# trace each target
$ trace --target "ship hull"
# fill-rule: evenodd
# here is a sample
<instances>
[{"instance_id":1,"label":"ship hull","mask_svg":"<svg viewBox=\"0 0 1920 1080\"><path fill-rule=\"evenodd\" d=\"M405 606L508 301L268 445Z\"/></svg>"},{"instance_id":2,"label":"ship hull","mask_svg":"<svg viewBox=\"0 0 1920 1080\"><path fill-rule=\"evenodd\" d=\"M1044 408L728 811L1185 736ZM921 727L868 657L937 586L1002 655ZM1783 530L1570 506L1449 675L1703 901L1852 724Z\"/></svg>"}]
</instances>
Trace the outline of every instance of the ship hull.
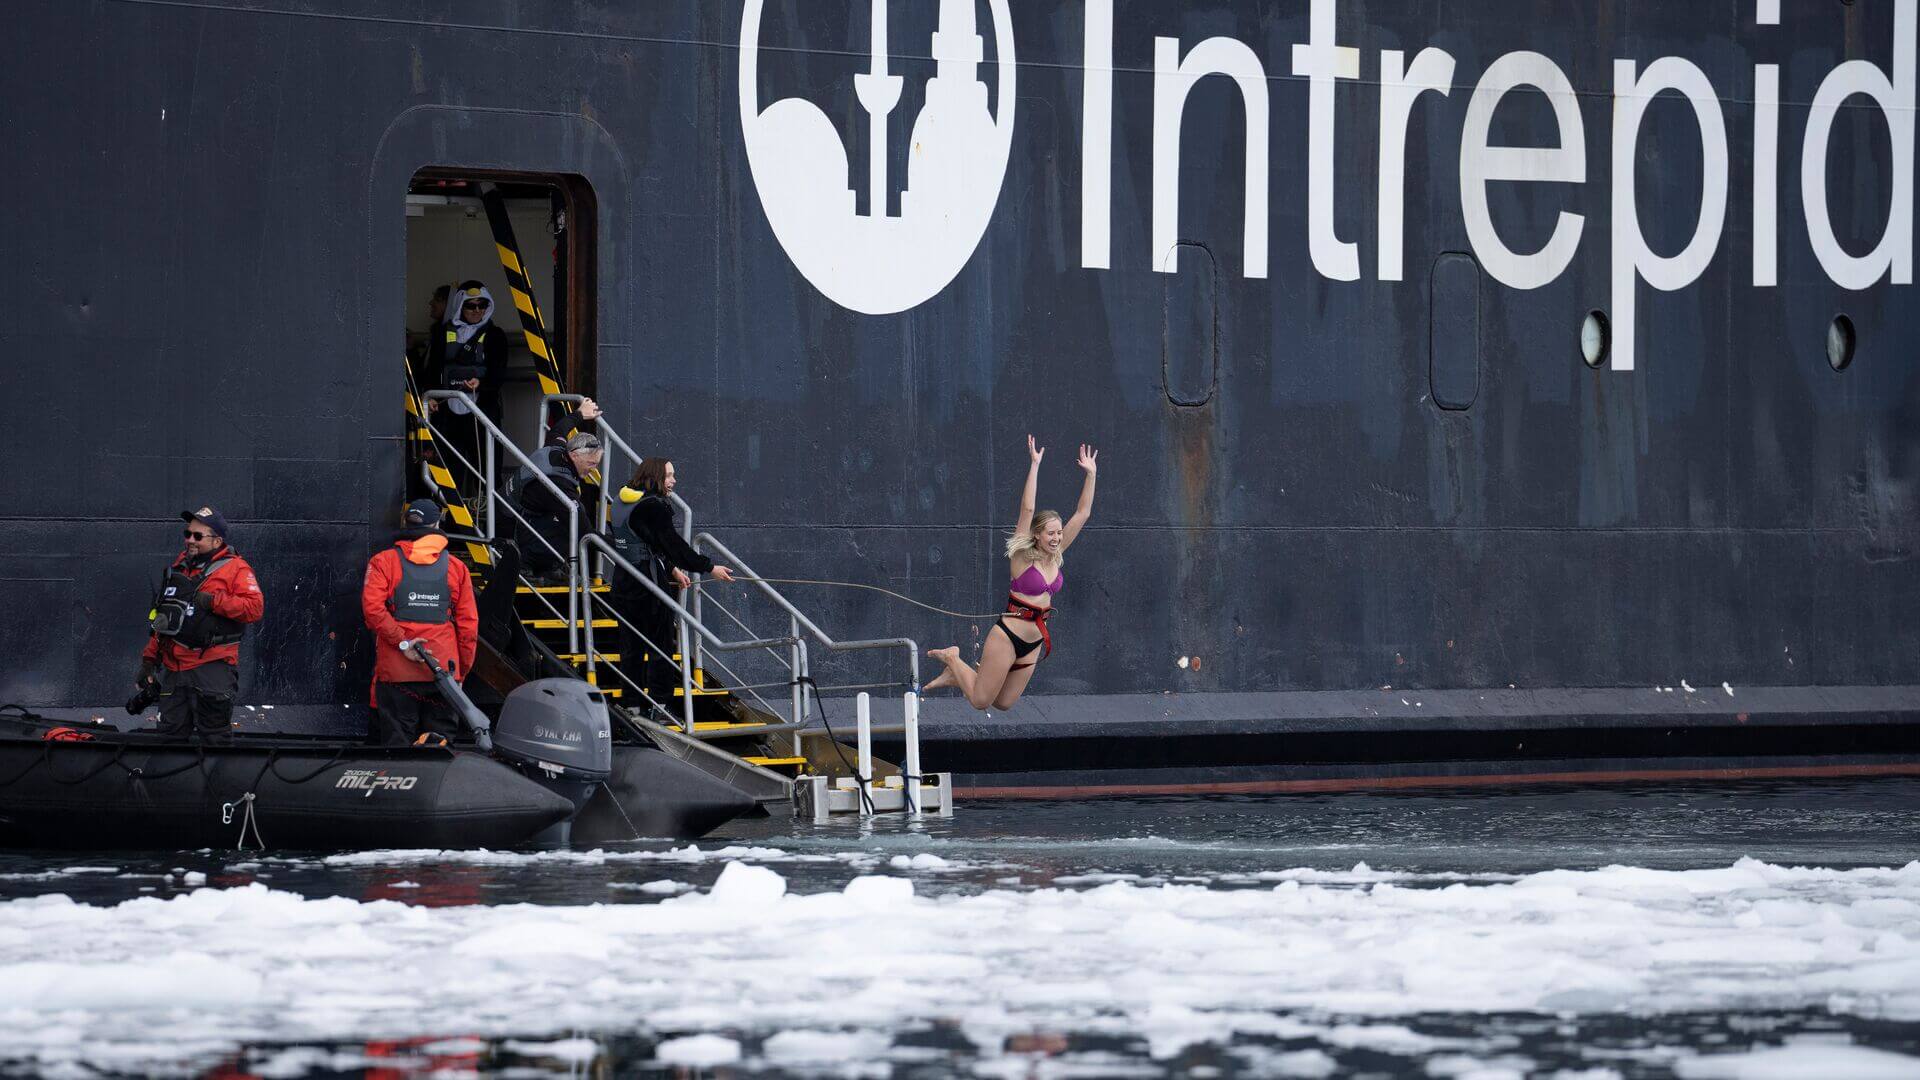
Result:
<instances>
[{"instance_id":1,"label":"ship hull","mask_svg":"<svg viewBox=\"0 0 1920 1080\"><path fill-rule=\"evenodd\" d=\"M80 718L114 706L100 673L134 672L153 582L175 552L182 507L221 508L268 598L241 656L245 729L362 730L372 650L357 598L367 555L387 543L406 492L401 350L424 299L408 293L408 186L421 174L561 178L584 198L561 362L643 455L673 457L696 518L767 576L883 586L950 612L997 612L1029 432L1047 446L1039 504L1072 511L1078 442L1102 449L1093 521L1069 553L1053 648L1010 727L931 732L927 762L985 789L1127 786L1172 754L1166 782L1291 783L1365 759L1385 773L1656 770L1665 758L1749 769L1783 757L1911 760L1911 688L1920 686L1915 476L1920 474L1920 306L1911 302L1911 3L1758 5L1587 5L1091 2L978 6L981 53L931 51L938 5L893 5L889 73L907 88L877 141L854 78L875 73L866 4L555 5L501 22L428 2L14 4L0 54L5 237L1 445L12 497L0 523L0 700ZM974 654L989 626L832 584L782 587L839 639L905 637ZM962 155L955 172L992 189L989 207L945 215L938 261L894 240L953 189L912 159L1005 134L1004 154ZM906 681L897 658L814 652L819 685ZM1367 720L1370 694L1388 698L1392 737L1316 732L1316 709ZM917 126L934 101L993 110L991 123ZM1583 363L1583 320L1611 316L1613 352ZM1484 693L1502 701L1499 726L1435 701ZM1712 721L1668 703L1682 680L1716 702ZM1405 102L1384 96L1389 73L1439 72ZM1652 737L1642 698L1662 702L1677 734ZM824 167L835 218L801 198ZM471 272L504 295L488 244ZM1635 129L1616 105L1652 97ZM1589 693L1575 719L1552 702Z\"/></svg>"}]
</instances>

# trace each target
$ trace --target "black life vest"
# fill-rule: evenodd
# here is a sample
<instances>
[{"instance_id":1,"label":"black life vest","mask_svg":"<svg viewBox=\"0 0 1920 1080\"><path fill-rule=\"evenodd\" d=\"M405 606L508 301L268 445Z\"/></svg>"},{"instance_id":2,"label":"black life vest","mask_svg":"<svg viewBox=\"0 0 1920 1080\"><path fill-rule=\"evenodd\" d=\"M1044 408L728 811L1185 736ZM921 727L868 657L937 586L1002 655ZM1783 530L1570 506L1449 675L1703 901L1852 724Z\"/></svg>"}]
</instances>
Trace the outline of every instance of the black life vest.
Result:
<instances>
[{"instance_id":1,"label":"black life vest","mask_svg":"<svg viewBox=\"0 0 1920 1080\"><path fill-rule=\"evenodd\" d=\"M197 578L187 574L184 562L170 568L150 616L150 628L156 636L171 639L180 646L194 651L240 642L244 631L244 624L214 613L208 605L197 602L201 587L220 566L236 557L229 552L213 558Z\"/></svg>"},{"instance_id":2,"label":"black life vest","mask_svg":"<svg viewBox=\"0 0 1920 1080\"><path fill-rule=\"evenodd\" d=\"M656 583L660 582L667 574L660 557L631 525L633 517L641 503L652 496L644 493L640 499L627 503L617 498L613 501L607 534L610 544L619 555ZM611 576L613 592L624 596L645 594L644 587L634 580L632 575L621 569L610 567L606 572Z\"/></svg>"},{"instance_id":3,"label":"black life vest","mask_svg":"<svg viewBox=\"0 0 1920 1080\"><path fill-rule=\"evenodd\" d=\"M537 450L530 458L536 468L532 470L523 465L516 469L511 485L511 494L522 506L531 509L527 501L536 489L543 493L542 501L549 501L552 495L536 478L536 473L546 476L564 493L577 500L579 496L580 479L563 448L548 446Z\"/></svg>"},{"instance_id":4,"label":"black life vest","mask_svg":"<svg viewBox=\"0 0 1920 1080\"><path fill-rule=\"evenodd\" d=\"M486 380L485 342L492 328L491 324L464 343L458 342L455 321L450 319L446 324L441 370L444 387L432 387L428 389L458 389L477 399L484 390L470 390L463 384L470 379ZM453 415L468 416L468 406L454 399L446 404Z\"/></svg>"},{"instance_id":5,"label":"black life vest","mask_svg":"<svg viewBox=\"0 0 1920 1080\"><path fill-rule=\"evenodd\" d=\"M388 609L399 622L423 624L444 624L449 621L451 608L448 553L443 549L430 564L416 564L400 554L401 573L387 601Z\"/></svg>"}]
</instances>

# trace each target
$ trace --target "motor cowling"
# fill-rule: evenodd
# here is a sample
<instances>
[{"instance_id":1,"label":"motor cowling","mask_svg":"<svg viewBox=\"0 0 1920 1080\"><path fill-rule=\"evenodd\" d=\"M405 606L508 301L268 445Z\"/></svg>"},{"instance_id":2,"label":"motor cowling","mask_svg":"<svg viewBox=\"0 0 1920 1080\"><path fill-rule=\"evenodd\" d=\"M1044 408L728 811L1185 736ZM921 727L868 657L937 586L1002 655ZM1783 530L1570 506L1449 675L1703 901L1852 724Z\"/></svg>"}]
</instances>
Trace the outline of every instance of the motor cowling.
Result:
<instances>
[{"instance_id":1,"label":"motor cowling","mask_svg":"<svg viewBox=\"0 0 1920 1080\"><path fill-rule=\"evenodd\" d=\"M611 721L603 692L587 683L571 678L552 678L530 681L508 694L493 729L495 753L503 760L523 767L531 775L544 775L547 779L599 783L611 775L613 763Z\"/></svg>"}]
</instances>

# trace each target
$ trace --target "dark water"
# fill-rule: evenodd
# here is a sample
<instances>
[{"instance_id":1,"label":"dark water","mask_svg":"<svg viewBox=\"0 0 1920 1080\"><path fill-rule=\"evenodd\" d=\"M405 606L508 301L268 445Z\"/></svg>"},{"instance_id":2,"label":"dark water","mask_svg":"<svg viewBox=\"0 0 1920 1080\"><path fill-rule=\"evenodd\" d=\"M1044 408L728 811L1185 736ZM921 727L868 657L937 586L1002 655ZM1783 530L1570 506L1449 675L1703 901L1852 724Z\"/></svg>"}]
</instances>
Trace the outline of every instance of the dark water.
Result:
<instances>
[{"instance_id":1,"label":"dark water","mask_svg":"<svg viewBox=\"0 0 1920 1080\"><path fill-rule=\"evenodd\" d=\"M732 845L784 851L776 866L792 894L835 892L860 873L909 875L921 896L965 896L992 890L1081 889L1109 881L1204 883L1209 889L1272 888L1243 875L1292 867L1344 872L1363 862L1373 870L1500 879L1542 871L1619 865L1672 870L1725 867L1744 856L1780 866L1897 867L1920 857L1920 779L1892 778L1841 782L1767 782L1473 790L1421 793L974 803L948 821L810 824L776 817L737 822L699 843L706 852ZM1593 1076L1676 1076L1673 1047L1700 1053L1826 1041L1920 1056L1920 1025L1811 1009L1644 1014L1430 1013L1392 1019L1418 1037L1406 1047L1347 1046L1323 1036L1239 1035L1155 1059L1144 1040L1102 1029L1032 1031L983 1048L936 1017L899 1025L885 1059L821 1066L754 1065L769 1031L731 1031L747 1064L720 1066L717 1075L1008 1076L1553 1075L1557 1069ZM58 893L95 905L256 882L311 898L388 899L421 906L647 904L662 897L636 887L669 879L704 891L722 871L724 860L561 860L492 865L414 859L341 865L312 856L201 851L168 855L0 856L0 901ZM375 1076L481 1073L505 1075L656 1075L687 1070L656 1062L656 1045L678 1034L638 1018L626 1029L509 1039L464 1039L425 1020L420 1040L297 1047L263 1045L178 1063L183 1071L264 1069L268 1075ZM0 1071L38 1073L46 1062L14 1060L0 1046ZM930 870L892 861L929 853L950 864ZM665 853L676 845L653 842L632 849ZM1322 1027L1341 1017L1303 1012Z\"/></svg>"}]
</instances>

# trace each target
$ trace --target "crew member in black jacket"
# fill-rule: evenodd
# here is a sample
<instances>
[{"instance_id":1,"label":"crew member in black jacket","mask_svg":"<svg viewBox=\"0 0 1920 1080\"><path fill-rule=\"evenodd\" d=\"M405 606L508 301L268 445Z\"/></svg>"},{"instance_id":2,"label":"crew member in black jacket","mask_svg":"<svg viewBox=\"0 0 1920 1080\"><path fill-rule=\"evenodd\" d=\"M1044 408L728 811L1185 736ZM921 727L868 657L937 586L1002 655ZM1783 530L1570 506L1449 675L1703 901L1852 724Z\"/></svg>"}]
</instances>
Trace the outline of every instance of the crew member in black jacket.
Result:
<instances>
[{"instance_id":1,"label":"crew member in black jacket","mask_svg":"<svg viewBox=\"0 0 1920 1080\"><path fill-rule=\"evenodd\" d=\"M616 546L624 550L629 561L669 595L689 587L691 573L709 574L722 581L734 581L731 568L716 564L685 541L676 526L670 495L676 487L674 464L662 457L641 461L627 487L620 492L615 518ZM672 711L674 689L682 682L672 655L677 647L674 612L624 571L618 571L612 589L614 605L631 628L622 625L622 670L642 673L636 680L653 700Z\"/></svg>"}]
</instances>

